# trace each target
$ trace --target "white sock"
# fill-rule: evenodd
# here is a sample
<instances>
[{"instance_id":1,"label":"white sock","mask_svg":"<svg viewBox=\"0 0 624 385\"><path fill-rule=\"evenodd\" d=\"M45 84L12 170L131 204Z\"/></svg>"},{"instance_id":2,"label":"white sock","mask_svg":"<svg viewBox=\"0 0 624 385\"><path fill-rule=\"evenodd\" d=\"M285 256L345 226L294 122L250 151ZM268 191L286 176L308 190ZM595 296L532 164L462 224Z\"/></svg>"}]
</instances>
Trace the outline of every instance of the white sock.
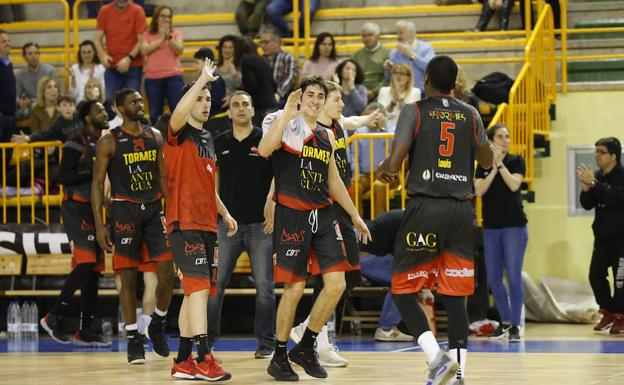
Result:
<instances>
[{"instance_id":1,"label":"white sock","mask_svg":"<svg viewBox=\"0 0 624 385\"><path fill-rule=\"evenodd\" d=\"M127 331L134 331L138 330L138 326L136 322L132 324L129 324L125 325L126 332Z\"/></svg>"},{"instance_id":2,"label":"white sock","mask_svg":"<svg viewBox=\"0 0 624 385\"><path fill-rule=\"evenodd\" d=\"M328 336L328 330L326 325L324 326L323 326L321 330L320 330L316 340L316 344L317 350L321 350L322 348L330 345L329 339Z\"/></svg>"},{"instance_id":3,"label":"white sock","mask_svg":"<svg viewBox=\"0 0 624 385\"><path fill-rule=\"evenodd\" d=\"M439 346L435 337L431 331L428 331L423 333L418 337L417 341L419 345L423 350L427 357L429 363L433 362L437 354L440 350Z\"/></svg>"},{"instance_id":4,"label":"white sock","mask_svg":"<svg viewBox=\"0 0 624 385\"><path fill-rule=\"evenodd\" d=\"M460 367L457 373L457 378L463 378L465 377L465 373L467 354L467 349L459 348L461 349L451 349L449 350L449 354L454 361L458 362Z\"/></svg>"},{"instance_id":5,"label":"white sock","mask_svg":"<svg viewBox=\"0 0 624 385\"><path fill-rule=\"evenodd\" d=\"M158 309L159 308L155 308L155 312L158 316L163 317L165 317L167 315L167 311L163 311Z\"/></svg>"},{"instance_id":6,"label":"white sock","mask_svg":"<svg viewBox=\"0 0 624 385\"><path fill-rule=\"evenodd\" d=\"M308 325L310 320L310 316L308 316L302 323L301 325L303 325L303 329L305 330L306 329Z\"/></svg>"},{"instance_id":7,"label":"white sock","mask_svg":"<svg viewBox=\"0 0 624 385\"><path fill-rule=\"evenodd\" d=\"M141 314L138 320L139 328L139 330L138 328L140 334L144 334L145 330L149 325L151 322L152 317L149 315L145 314Z\"/></svg>"}]
</instances>

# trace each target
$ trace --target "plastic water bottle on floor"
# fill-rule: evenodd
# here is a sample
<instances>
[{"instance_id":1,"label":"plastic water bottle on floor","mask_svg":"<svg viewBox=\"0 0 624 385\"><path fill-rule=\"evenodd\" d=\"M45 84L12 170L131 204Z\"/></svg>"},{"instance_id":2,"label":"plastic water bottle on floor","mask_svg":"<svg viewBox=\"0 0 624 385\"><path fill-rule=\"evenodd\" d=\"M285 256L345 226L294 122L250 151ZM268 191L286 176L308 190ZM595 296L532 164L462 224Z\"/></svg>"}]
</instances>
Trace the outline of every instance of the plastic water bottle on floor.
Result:
<instances>
[{"instance_id":1,"label":"plastic water bottle on floor","mask_svg":"<svg viewBox=\"0 0 624 385\"><path fill-rule=\"evenodd\" d=\"M20 312L21 324L20 326L21 336L22 339L30 339L30 326L29 322L30 316L30 308L29 304L26 300L21 306Z\"/></svg>"},{"instance_id":2,"label":"plastic water bottle on floor","mask_svg":"<svg viewBox=\"0 0 624 385\"><path fill-rule=\"evenodd\" d=\"M126 334L125 331L125 323L121 306L120 304L118 307L117 322L118 320L118 335L120 338L124 338Z\"/></svg>"},{"instance_id":3,"label":"plastic water bottle on floor","mask_svg":"<svg viewBox=\"0 0 624 385\"><path fill-rule=\"evenodd\" d=\"M327 323L328 338L330 343L333 344L336 336L336 316L335 312L336 311L332 312L330 317Z\"/></svg>"},{"instance_id":4,"label":"plastic water bottle on floor","mask_svg":"<svg viewBox=\"0 0 624 385\"><path fill-rule=\"evenodd\" d=\"M352 320L351 323L351 331L354 336L361 336L362 332L361 325L361 321L359 320Z\"/></svg>"},{"instance_id":5,"label":"plastic water bottle on floor","mask_svg":"<svg viewBox=\"0 0 624 385\"><path fill-rule=\"evenodd\" d=\"M39 312L37 304L33 301L31 304L30 309L30 329L31 335L33 339L38 339L39 336L38 329Z\"/></svg>"},{"instance_id":6,"label":"plastic water bottle on floor","mask_svg":"<svg viewBox=\"0 0 624 385\"><path fill-rule=\"evenodd\" d=\"M104 336L109 341L113 333L113 329L111 321L109 318L103 318L102 321L102 327L101 325L103 337Z\"/></svg>"},{"instance_id":7,"label":"plastic water bottle on floor","mask_svg":"<svg viewBox=\"0 0 624 385\"><path fill-rule=\"evenodd\" d=\"M21 316L19 304L15 301L12 301L9 305L7 313L7 324L8 334L10 339L19 339L21 335Z\"/></svg>"}]
</instances>

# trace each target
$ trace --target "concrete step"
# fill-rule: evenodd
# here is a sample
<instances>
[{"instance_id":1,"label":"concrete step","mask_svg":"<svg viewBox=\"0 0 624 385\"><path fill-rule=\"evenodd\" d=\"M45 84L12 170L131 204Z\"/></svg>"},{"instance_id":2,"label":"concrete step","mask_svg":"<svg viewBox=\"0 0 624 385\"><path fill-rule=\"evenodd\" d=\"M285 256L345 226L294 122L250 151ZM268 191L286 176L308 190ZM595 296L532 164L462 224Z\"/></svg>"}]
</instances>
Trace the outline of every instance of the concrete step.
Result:
<instances>
[{"instance_id":1,"label":"concrete step","mask_svg":"<svg viewBox=\"0 0 624 385\"><path fill-rule=\"evenodd\" d=\"M596 20L580 20L574 23L574 28L605 28L624 27L624 19L600 19ZM574 34L569 37L572 39L600 39L619 38L624 37L624 32L616 32L614 33L584 33Z\"/></svg>"},{"instance_id":2,"label":"concrete step","mask_svg":"<svg viewBox=\"0 0 624 385\"><path fill-rule=\"evenodd\" d=\"M597 81L624 81L624 59L606 59L602 60L597 60L573 62L568 64L568 77L571 83L578 81L582 82Z\"/></svg>"}]
</instances>

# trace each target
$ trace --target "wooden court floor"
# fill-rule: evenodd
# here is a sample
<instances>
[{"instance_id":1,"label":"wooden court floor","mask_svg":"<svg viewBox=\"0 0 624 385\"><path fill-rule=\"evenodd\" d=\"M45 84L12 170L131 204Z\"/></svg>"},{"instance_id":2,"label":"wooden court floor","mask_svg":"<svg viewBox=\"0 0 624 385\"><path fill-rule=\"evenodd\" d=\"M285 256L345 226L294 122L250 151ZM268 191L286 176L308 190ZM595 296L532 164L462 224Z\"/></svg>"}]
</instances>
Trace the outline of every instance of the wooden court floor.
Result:
<instances>
[{"instance_id":1,"label":"wooden court floor","mask_svg":"<svg viewBox=\"0 0 624 385\"><path fill-rule=\"evenodd\" d=\"M148 364L140 366L130 366L125 364L125 352L74 352L70 353L12 353L0 354L0 384L72 385L93 384L131 385L189 383L183 380L175 380L169 377L171 359L159 358L152 353L147 354ZM469 353L466 385L551 385L555 384L578 385L624 384L624 354L586 353ZM300 368L294 366L301 377L300 383L348 385L392 385L425 384L425 358L423 352L341 352L352 364L347 368L328 368L329 379L319 380L306 376ZM246 385L276 383L266 373L267 360L255 360L252 352L217 352L217 358L223 361L223 367L231 372L234 378L226 383ZM558 341L603 340L607 342L624 341L622 337L597 336L587 330L588 325L560 326L545 325L527 328L527 341L534 339Z\"/></svg>"}]
</instances>

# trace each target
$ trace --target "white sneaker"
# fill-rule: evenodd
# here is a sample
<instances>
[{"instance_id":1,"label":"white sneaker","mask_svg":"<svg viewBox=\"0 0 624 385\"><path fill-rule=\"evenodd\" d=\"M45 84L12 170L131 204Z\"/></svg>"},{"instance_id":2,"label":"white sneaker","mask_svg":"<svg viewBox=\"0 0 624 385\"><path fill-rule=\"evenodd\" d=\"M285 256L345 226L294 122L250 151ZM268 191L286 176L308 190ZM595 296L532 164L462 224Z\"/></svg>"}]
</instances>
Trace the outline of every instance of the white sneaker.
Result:
<instances>
[{"instance_id":1,"label":"white sneaker","mask_svg":"<svg viewBox=\"0 0 624 385\"><path fill-rule=\"evenodd\" d=\"M414 338L412 336L402 333L398 328L394 327L386 332L381 328L377 328L374 335L374 339L378 341L393 342L406 342L413 341Z\"/></svg>"},{"instance_id":2,"label":"white sneaker","mask_svg":"<svg viewBox=\"0 0 624 385\"><path fill-rule=\"evenodd\" d=\"M320 365L324 367L346 367L349 365L349 361L338 354L338 347L331 345L326 345L316 349Z\"/></svg>"},{"instance_id":3,"label":"white sneaker","mask_svg":"<svg viewBox=\"0 0 624 385\"><path fill-rule=\"evenodd\" d=\"M456 379L452 379L446 384L451 385L465 385L464 377L459 379L455 378Z\"/></svg>"},{"instance_id":4,"label":"white sneaker","mask_svg":"<svg viewBox=\"0 0 624 385\"><path fill-rule=\"evenodd\" d=\"M300 324L292 328L289 335L290 339L296 344L298 344L301 340L305 331L306 327L303 322Z\"/></svg>"},{"instance_id":5,"label":"white sneaker","mask_svg":"<svg viewBox=\"0 0 624 385\"><path fill-rule=\"evenodd\" d=\"M441 385L448 384L456 375L459 368L459 364L453 361L451 357L445 351L439 350L433 362L428 364L429 373L426 385Z\"/></svg>"}]
</instances>

